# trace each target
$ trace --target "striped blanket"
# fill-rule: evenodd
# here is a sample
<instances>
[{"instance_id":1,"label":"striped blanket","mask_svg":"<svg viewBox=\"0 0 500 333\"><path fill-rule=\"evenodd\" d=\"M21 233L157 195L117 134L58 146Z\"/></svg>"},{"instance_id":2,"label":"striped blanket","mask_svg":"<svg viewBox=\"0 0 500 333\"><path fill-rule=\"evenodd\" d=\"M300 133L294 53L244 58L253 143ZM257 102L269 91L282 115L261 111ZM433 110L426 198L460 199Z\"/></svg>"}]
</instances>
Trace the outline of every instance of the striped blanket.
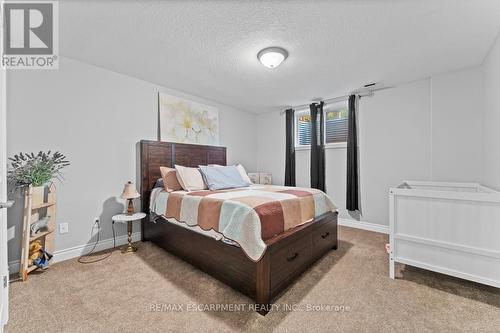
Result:
<instances>
[{"instance_id":1,"label":"striped blanket","mask_svg":"<svg viewBox=\"0 0 500 333\"><path fill-rule=\"evenodd\" d=\"M335 207L327 195L317 189L263 185L255 185L250 187L226 190L210 191L206 190L189 192L179 191L169 193L162 191L151 197L151 211L166 218L173 218L190 226L198 226L204 230L215 230L227 238L237 242L250 259L257 261L261 258L266 249L265 241L285 231L311 221L315 218L329 211L336 211Z\"/></svg>"}]
</instances>

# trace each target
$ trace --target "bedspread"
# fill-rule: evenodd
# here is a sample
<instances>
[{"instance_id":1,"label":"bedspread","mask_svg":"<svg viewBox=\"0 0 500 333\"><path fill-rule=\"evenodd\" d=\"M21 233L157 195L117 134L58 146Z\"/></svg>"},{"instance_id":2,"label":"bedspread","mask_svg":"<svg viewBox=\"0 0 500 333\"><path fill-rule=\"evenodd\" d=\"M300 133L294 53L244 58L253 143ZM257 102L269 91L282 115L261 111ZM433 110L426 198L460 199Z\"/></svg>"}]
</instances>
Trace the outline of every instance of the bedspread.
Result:
<instances>
[{"instance_id":1,"label":"bedspread","mask_svg":"<svg viewBox=\"0 0 500 333\"><path fill-rule=\"evenodd\" d=\"M179 191L168 193L163 191L151 199L151 211L166 218L173 218L190 226L198 226L204 230L214 230L239 244L248 257L254 261L259 261L266 249L265 241L290 229L311 221L315 218L329 211L335 211L336 208L328 196L323 192L315 189L266 185L255 185L250 187L225 190L211 191L206 190L189 192Z\"/></svg>"}]
</instances>

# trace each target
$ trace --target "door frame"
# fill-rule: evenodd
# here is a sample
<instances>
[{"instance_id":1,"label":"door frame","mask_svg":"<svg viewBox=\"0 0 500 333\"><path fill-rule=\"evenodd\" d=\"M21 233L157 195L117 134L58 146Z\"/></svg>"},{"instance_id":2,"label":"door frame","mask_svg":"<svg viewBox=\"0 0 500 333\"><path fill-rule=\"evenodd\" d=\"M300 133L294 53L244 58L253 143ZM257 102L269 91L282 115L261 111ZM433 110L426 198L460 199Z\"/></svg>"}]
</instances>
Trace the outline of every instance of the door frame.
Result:
<instances>
[{"instance_id":1,"label":"door frame","mask_svg":"<svg viewBox=\"0 0 500 333\"><path fill-rule=\"evenodd\" d=\"M0 207L0 332L3 332L3 328L8 320L8 314L9 308L8 303L9 297L9 281L8 258L7 250L8 252L7 217L7 208L1 209ZM7 106L6 99L7 72L5 68L0 68L0 178L0 202L7 202L7 186L6 182L7 168L7 164L6 151L7 147L6 142L6 133L7 129L6 120L6 110Z\"/></svg>"}]
</instances>

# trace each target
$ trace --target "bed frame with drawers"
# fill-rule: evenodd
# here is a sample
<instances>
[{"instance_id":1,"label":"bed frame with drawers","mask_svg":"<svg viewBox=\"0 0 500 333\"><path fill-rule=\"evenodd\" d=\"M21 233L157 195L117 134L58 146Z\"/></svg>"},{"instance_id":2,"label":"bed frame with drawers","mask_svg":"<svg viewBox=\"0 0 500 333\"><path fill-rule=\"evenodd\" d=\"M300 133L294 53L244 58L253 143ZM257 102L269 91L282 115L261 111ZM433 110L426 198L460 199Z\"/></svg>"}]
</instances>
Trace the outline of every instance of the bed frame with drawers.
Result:
<instances>
[{"instance_id":1,"label":"bed frame with drawers","mask_svg":"<svg viewBox=\"0 0 500 333\"><path fill-rule=\"evenodd\" d=\"M141 227L143 241L150 241L251 298L255 300L258 312L264 316L271 309L271 302L317 260L327 253L330 249L336 249L338 244L337 233L337 212L329 212L310 222L289 230L266 241L267 249L262 258L257 262L250 260L240 248L197 233L164 220L153 223L147 218L143 219ZM210 164L226 165L226 147L197 145L144 140L140 142L141 197L143 211L149 212L149 202L151 191L157 179L161 178L160 166L172 167L176 164L191 167Z\"/></svg>"}]
</instances>

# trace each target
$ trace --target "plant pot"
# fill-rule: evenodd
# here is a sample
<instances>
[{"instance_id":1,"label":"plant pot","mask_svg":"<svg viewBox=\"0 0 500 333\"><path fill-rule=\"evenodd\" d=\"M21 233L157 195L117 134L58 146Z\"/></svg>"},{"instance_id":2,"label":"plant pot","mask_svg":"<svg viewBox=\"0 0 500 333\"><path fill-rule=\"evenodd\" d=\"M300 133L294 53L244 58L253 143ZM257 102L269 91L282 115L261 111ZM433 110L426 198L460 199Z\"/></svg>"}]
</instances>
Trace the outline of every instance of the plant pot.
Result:
<instances>
[{"instance_id":1,"label":"plant pot","mask_svg":"<svg viewBox=\"0 0 500 333\"><path fill-rule=\"evenodd\" d=\"M32 189L32 204L37 204L45 202L45 192L46 186L44 185L42 186L33 186Z\"/></svg>"}]
</instances>

